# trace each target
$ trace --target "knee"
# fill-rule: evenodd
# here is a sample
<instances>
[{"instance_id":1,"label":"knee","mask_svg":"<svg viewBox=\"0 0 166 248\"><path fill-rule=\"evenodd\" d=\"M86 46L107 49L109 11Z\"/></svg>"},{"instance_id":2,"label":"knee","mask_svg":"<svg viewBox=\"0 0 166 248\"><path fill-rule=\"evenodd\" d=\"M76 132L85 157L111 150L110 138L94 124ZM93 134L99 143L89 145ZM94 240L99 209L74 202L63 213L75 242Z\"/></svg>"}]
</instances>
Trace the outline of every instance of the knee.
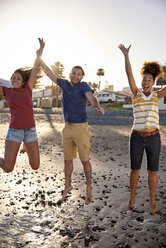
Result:
<instances>
[{"instance_id":1,"label":"knee","mask_svg":"<svg viewBox=\"0 0 166 248\"><path fill-rule=\"evenodd\" d=\"M3 172L9 173L13 171L15 163L9 162L4 161L4 158L3 160L3 165L2 163L1 168L5 171Z\"/></svg>"},{"instance_id":2,"label":"knee","mask_svg":"<svg viewBox=\"0 0 166 248\"><path fill-rule=\"evenodd\" d=\"M73 160L64 160L64 164L67 166L69 166L73 164Z\"/></svg>"},{"instance_id":3,"label":"knee","mask_svg":"<svg viewBox=\"0 0 166 248\"><path fill-rule=\"evenodd\" d=\"M134 170L132 168L131 173L133 175L138 175L140 171L140 169Z\"/></svg>"},{"instance_id":4,"label":"knee","mask_svg":"<svg viewBox=\"0 0 166 248\"><path fill-rule=\"evenodd\" d=\"M40 164L41 163L37 163L33 164L30 164L32 169L35 170L37 170L39 168Z\"/></svg>"},{"instance_id":5,"label":"knee","mask_svg":"<svg viewBox=\"0 0 166 248\"><path fill-rule=\"evenodd\" d=\"M3 170L7 173L8 173L12 172L14 168L12 167L13 168L9 167L4 167Z\"/></svg>"},{"instance_id":6,"label":"knee","mask_svg":"<svg viewBox=\"0 0 166 248\"><path fill-rule=\"evenodd\" d=\"M3 166L4 162L4 158L0 158L0 167Z\"/></svg>"},{"instance_id":7,"label":"knee","mask_svg":"<svg viewBox=\"0 0 166 248\"><path fill-rule=\"evenodd\" d=\"M148 175L154 176L152 175L157 175L157 171L154 171L148 170Z\"/></svg>"},{"instance_id":8,"label":"knee","mask_svg":"<svg viewBox=\"0 0 166 248\"><path fill-rule=\"evenodd\" d=\"M91 166L89 159L88 161L81 161L84 167L85 166Z\"/></svg>"}]
</instances>

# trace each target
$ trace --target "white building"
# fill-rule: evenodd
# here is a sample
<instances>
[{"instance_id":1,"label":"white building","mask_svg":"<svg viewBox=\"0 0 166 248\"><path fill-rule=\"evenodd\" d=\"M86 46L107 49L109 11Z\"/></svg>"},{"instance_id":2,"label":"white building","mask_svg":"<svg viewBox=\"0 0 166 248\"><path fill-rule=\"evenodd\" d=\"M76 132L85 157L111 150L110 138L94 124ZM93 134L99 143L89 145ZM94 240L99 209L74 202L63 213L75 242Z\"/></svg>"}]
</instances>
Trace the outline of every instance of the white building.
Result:
<instances>
[{"instance_id":1,"label":"white building","mask_svg":"<svg viewBox=\"0 0 166 248\"><path fill-rule=\"evenodd\" d=\"M114 92L114 85L109 85L107 80L106 82L105 80L105 89L104 90L112 92Z\"/></svg>"},{"instance_id":2,"label":"white building","mask_svg":"<svg viewBox=\"0 0 166 248\"><path fill-rule=\"evenodd\" d=\"M132 94L130 87L123 87L122 91L126 93Z\"/></svg>"}]
</instances>

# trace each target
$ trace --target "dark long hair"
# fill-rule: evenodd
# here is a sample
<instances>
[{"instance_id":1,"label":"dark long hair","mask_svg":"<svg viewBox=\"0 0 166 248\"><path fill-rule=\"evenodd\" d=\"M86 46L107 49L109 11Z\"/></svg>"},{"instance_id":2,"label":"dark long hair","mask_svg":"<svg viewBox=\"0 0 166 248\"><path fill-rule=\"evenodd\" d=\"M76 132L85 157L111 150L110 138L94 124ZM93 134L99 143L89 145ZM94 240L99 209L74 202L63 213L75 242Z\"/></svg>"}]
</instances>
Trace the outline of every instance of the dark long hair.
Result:
<instances>
[{"instance_id":1,"label":"dark long hair","mask_svg":"<svg viewBox=\"0 0 166 248\"><path fill-rule=\"evenodd\" d=\"M20 73L23 79L24 85L27 83L30 77L31 72L33 68L31 67L23 67L25 68L20 68L15 70L11 77L12 79L13 74L16 73ZM39 66L36 80L36 84L37 84L39 79L43 76L42 73L42 71L41 66Z\"/></svg>"}]
</instances>

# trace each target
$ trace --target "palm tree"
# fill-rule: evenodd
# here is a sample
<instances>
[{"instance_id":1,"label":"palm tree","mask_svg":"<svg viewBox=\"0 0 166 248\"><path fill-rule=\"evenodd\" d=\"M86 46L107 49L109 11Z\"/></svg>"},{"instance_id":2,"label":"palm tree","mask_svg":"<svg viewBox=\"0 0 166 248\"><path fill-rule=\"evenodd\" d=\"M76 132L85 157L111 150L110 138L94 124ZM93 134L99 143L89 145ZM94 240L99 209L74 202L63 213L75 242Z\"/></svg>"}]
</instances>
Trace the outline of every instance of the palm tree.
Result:
<instances>
[{"instance_id":1,"label":"palm tree","mask_svg":"<svg viewBox=\"0 0 166 248\"><path fill-rule=\"evenodd\" d=\"M95 93L96 92L98 87L98 84L89 82L88 84L92 89Z\"/></svg>"},{"instance_id":2,"label":"palm tree","mask_svg":"<svg viewBox=\"0 0 166 248\"><path fill-rule=\"evenodd\" d=\"M65 78L63 75L64 68L63 64L62 64L59 62L55 62L51 67L52 71L56 74L56 76L61 78Z\"/></svg>"},{"instance_id":3,"label":"palm tree","mask_svg":"<svg viewBox=\"0 0 166 248\"><path fill-rule=\"evenodd\" d=\"M100 80L99 78L99 91L100 91L101 77L105 75L105 73L104 69L100 68L97 70L97 71L96 75L99 76Z\"/></svg>"},{"instance_id":4,"label":"palm tree","mask_svg":"<svg viewBox=\"0 0 166 248\"><path fill-rule=\"evenodd\" d=\"M166 64L161 66L162 73L161 74L163 79L166 80Z\"/></svg>"},{"instance_id":5,"label":"palm tree","mask_svg":"<svg viewBox=\"0 0 166 248\"><path fill-rule=\"evenodd\" d=\"M51 67L52 71L56 74L56 76L61 78L65 78L63 75L64 68L63 64L62 64L59 62L55 62ZM53 87L53 82L52 85L52 93L55 97L56 95L56 107L58 107L58 96L60 92L60 90L59 86L55 85Z\"/></svg>"},{"instance_id":6,"label":"palm tree","mask_svg":"<svg viewBox=\"0 0 166 248\"><path fill-rule=\"evenodd\" d=\"M157 79L156 84L157 85L162 86L166 85L166 65L162 65L161 68L161 73L159 78Z\"/></svg>"}]
</instances>

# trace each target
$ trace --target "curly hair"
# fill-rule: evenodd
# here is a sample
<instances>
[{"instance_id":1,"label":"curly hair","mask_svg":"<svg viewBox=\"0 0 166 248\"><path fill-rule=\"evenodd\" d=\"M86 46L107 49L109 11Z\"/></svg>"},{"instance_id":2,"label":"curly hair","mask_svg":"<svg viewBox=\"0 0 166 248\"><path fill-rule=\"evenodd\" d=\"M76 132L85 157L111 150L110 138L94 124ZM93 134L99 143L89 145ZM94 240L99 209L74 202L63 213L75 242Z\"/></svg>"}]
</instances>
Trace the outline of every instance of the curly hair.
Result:
<instances>
[{"instance_id":1,"label":"curly hair","mask_svg":"<svg viewBox=\"0 0 166 248\"><path fill-rule=\"evenodd\" d=\"M160 72L161 74L161 68L159 63L155 61L145 61L143 64L142 68L141 69L140 73L143 77L143 75L149 73L150 75L151 73L155 82L156 77L159 76Z\"/></svg>"},{"instance_id":2,"label":"curly hair","mask_svg":"<svg viewBox=\"0 0 166 248\"><path fill-rule=\"evenodd\" d=\"M20 73L23 79L24 83L24 85L27 83L30 77L31 72L33 68L31 67L23 67L25 68L20 68L15 70L11 77L12 79L13 74L16 73ZM42 71L41 66L39 66L36 80L36 84L38 82L39 78L40 78L44 75L42 75Z\"/></svg>"}]
</instances>

